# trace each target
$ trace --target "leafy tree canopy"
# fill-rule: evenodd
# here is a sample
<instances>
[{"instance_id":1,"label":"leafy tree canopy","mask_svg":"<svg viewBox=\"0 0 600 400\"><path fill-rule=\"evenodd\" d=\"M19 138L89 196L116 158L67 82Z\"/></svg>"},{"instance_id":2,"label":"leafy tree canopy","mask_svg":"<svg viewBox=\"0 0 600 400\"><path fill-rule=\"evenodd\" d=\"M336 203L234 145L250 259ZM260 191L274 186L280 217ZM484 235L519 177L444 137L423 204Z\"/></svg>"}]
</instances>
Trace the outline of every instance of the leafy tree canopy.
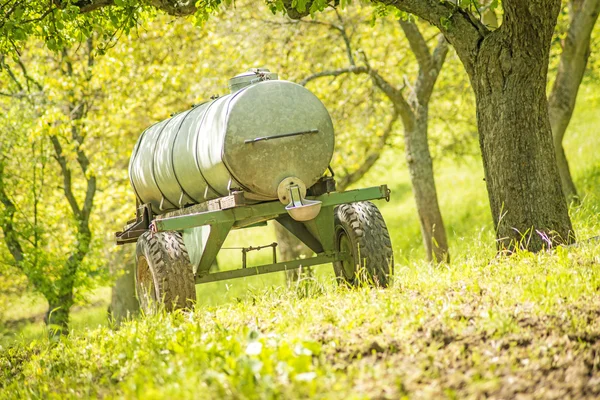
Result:
<instances>
[{"instance_id":1,"label":"leafy tree canopy","mask_svg":"<svg viewBox=\"0 0 600 400\"><path fill-rule=\"evenodd\" d=\"M223 6L235 6L233 0L51 0L7 0L0 3L0 54L18 54L25 42L32 37L41 38L46 44L48 48L55 51L86 40L95 32L101 39L98 45L99 49L104 50L112 45L122 34L127 34L146 20L153 18L158 11L177 17L189 16L197 24L202 24ZM345 7L351 0L263 0L273 13L286 13L291 17L296 19L322 11L329 6ZM448 7L448 15L441 18L441 24L449 24L453 13L468 9L477 14L498 7L499 0L494 0L480 3L476 0L438 1ZM373 18L399 12L389 1L369 1L375 5ZM421 3L415 0L409 3Z\"/></svg>"}]
</instances>

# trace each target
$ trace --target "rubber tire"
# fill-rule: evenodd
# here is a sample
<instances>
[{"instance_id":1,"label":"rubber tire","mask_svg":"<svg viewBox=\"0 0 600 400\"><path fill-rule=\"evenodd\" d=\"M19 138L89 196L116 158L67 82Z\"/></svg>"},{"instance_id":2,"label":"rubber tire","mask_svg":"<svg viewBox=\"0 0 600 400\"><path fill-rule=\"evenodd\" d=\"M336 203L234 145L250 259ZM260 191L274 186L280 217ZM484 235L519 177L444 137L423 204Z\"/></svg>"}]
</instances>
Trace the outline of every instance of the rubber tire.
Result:
<instances>
[{"instance_id":1,"label":"rubber tire","mask_svg":"<svg viewBox=\"0 0 600 400\"><path fill-rule=\"evenodd\" d=\"M365 283L379 287L387 287L391 280L394 265L392 245L385 221L377 207L368 201L353 203L337 206L334 213L335 223L335 245L337 251L342 251L342 247L352 252L353 264L344 263L340 261L333 263L335 273L339 283L355 287Z\"/></svg>"},{"instance_id":2,"label":"rubber tire","mask_svg":"<svg viewBox=\"0 0 600 400\"><path fill-rule=\"evenodd\" d=\"M169 231L155 233L147 232L138 238L136 249L136 267L135 272L136 290L140 304L140 308L147 314L152 314L162 307L168 312L179 309L191 309L196 299L195 280L192 265L181 234L175 231Z\"/></svg>"}]
</instances>

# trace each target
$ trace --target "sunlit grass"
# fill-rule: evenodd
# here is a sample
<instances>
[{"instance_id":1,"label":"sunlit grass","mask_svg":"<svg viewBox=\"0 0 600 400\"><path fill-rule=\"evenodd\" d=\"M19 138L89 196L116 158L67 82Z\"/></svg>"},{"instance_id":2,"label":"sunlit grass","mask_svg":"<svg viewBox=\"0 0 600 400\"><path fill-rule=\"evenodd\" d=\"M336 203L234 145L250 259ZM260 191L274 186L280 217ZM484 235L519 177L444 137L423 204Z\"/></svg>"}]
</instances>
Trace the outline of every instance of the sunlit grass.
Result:
<instances>
[{"instance_id":1,"label":"sunlit grass","mask_svg":"<svg viewBox=\"0 0 600 400\"><path fill-rule=\"evenodd\" d=\"M106 328L78 330L71 338L52 344L42 340L31 346L5 351L0 373L5 390L15 396L58 396L193 397L200 391L205 397L282 398L314 397L333 398L394 397L409 393L417 397L441 396L451 391L462 397L495 393L504 398L524 390L581 390L580 381L595 376L594 361L585 368L595 335L600 334L597 293L600 286L600 247L589 243L573 249L537 254L522 252L510 258L488 258L486 249L473 248L469 256L449 267L437 268L421 262L398 267L394 285L385 291L366 288L349 290L338 287L330 280L317 280L311 293L274 287L252 291L245 301L198 308L193 312L140 318L116 331ZM549 379L560 363L578 366L570 381ZM522 385L507 384L516 378Z\"/></svg>"}]
</instances>

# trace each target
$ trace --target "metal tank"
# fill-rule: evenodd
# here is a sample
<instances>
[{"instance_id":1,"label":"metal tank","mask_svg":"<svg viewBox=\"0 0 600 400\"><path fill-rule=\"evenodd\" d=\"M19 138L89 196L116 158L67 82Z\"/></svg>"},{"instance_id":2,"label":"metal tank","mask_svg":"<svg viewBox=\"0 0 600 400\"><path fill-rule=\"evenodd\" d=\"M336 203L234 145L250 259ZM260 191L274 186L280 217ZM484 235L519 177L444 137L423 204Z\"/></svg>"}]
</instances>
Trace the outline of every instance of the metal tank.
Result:
<instances>
[{"instance_id":1,"label":"metal tank","mask_svg":"<svg viewBox=\"0 0 600 400\"><path fill-rule=\"evenodd\" d=\"M229 195L231 190L244 190L246 199L257 201L278 199L278 188L281 182L291 177L310 187L324 174L331 160L334 148L334 132L331 118L325 107L315 95L305 88L289 81L277 80L277 75L265 69L252 69L229 80L230 94L201 104L146 129L139 138L130 160L129 175L134 191L142 204L150 203L154 213L161 214L167 211Z\"/></svg>"}]
</instances>

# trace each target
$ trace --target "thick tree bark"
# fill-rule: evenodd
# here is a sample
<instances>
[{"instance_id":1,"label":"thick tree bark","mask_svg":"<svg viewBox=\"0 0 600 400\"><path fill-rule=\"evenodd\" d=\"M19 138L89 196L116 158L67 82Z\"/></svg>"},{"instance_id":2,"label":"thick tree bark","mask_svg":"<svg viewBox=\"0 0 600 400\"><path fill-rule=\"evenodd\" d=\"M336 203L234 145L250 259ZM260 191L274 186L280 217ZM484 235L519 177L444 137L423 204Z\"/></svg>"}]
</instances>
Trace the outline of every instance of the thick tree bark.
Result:
<instances>
[{"instance_id":1,"label":"thick tree bark","mask_svg":"<svg viewBox=\"0 0 600 400\"><path fill-rule=\"evenodd\" d=\"M468 11L449 1L431 0L385 0L384 3L419 16L439 28L454 47L468 74L475 93L480 144L491 210L496 230L498 249L512 251L519 246L534 251L574 240L574 234L562 190L553 145L545 91L550 44L557 17L561 4L561 0L504 0L502 4L504 12L502 25L492 32Z\"/></svg>"},{"instance_id":2,"label":"thick tree bark","mask_svg":"<svg viewBox=\"0 0 600 400\"><path fill-rule=\"evenodd\" d=\"M428 113L427 106L421 106L418 111L414 123L409 129L405 129L405 137L406 155L413 191L421 228L422 237L428 260L438 263L443 262L449 262L448 246L445 229L441 213L439 208L432 161L428 144Z\"/></svg>"},{"instance_id":3,"label":"thick tree bark","mask_svg":"<svg viewBox=\"0 0 600 400\"><path fill-rule=\"evenodd\" d=\"M562 41L562 51L556 77L549 98L549 114L553 135L555 151L564 194L568 202L577 200L577 191L572 178L562 142L573 113L579 87L586 69L587 62L590 52L590 46L591 34L600 12L600 0L570 0L569 5L570 23L566 38Z\"/></svg>"},{"instance_id":4,"label":"thick tree bark","mask_svg":"<svg viewBox=\"0 0 600 400\"><path fill-rule=\"evenodd\" d=\"M561 0L545 1L526 1L508 0L503 3L505 10L504 23L499 29L486 35L482 40L471 78L476 98L480 144L482 152L485 175L493 218L496 229L499 249L515 250L516 246L536 251L556 243L570 242L574 237L566 203L563 196L552 139L546 95L546 81L551 38Z\"/></svg>"}]
</instances>

